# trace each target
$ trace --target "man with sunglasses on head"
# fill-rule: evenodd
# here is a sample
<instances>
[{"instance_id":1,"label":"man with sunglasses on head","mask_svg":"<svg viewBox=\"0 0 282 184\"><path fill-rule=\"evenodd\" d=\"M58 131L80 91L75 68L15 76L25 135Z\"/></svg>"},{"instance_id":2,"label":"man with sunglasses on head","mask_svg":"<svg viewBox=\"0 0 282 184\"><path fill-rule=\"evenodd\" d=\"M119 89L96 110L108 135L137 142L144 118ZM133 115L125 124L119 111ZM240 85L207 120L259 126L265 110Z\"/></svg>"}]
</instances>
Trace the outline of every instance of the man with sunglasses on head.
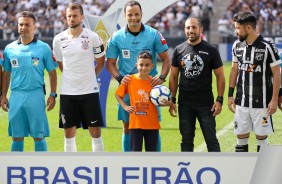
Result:
<instances>
[{"instance_id":1,"label":"man with sunglasses on head","mask_svg":"<svg viewBox=\"0 0 282 184\"><path fill-rule=\"evenodd\" d=\"M234 132L237 136L237 144L235 148L235 152L248 152L248 141L251 131L255 131L257 142L257 151L259 151L260 147L268 144L267 136L273 132L272 119L271 115L275 113L277 109L280 83L280 65L281 61L279 58L278 51L274 43L273 43L256 32L256 28L257 20L254 14L247 12L241 12L234 16L235 32L237 35L238 39L234 42L232 50L232 67L230 75L228 98L228 108L234 113ZM236 96L234 100L233 96L235 85L236 87Z\"/></svg>"}]
</instances>

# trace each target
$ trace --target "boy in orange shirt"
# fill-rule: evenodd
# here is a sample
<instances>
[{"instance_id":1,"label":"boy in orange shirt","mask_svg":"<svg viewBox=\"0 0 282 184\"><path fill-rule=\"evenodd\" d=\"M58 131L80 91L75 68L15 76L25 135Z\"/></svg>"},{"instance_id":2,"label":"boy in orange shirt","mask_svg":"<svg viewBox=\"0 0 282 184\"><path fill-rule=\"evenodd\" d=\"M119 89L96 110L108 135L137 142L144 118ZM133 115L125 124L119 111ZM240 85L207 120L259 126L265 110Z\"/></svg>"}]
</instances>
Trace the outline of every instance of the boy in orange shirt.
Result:
<instances>
[{"instance_id":1,"label":"boy in orange shirt","mask_svg":"<svg viewBox=\"0 0 282 184\"><path fill-rule=\"evenodd\" d=\"M159 135L160 124L158 118L158 112L156 107L150 100L150 91L154 87L150 85L150 81L152 77L149 74L154 65L152 61L152 56L150 52L145 50L138 55L138 59L136 65L139 72L136 74L131 75L130 81L127 85L121 84L118 88L115 95L118 101L125 111L130 113L129 123L130 137L131 135L130 146L131 151L142 151L143 139L144 137L145 143L145 151L157 151L158 133ZM129 107L123 100L124 94L129 94L131 103ZM173 103L170 101L164 101L164 106L169 106Z\"/></svg>"}]
</instances>

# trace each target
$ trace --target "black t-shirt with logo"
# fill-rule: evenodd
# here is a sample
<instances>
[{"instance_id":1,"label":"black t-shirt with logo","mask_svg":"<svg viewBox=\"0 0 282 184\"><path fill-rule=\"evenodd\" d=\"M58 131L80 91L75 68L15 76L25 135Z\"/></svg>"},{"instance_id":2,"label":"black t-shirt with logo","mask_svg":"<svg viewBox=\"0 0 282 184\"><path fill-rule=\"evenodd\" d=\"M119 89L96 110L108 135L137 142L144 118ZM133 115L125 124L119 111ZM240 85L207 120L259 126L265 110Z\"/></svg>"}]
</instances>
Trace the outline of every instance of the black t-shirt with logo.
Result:
<instances>
[{"instance_id":1,"label":"black t-shirt with logo","mask_svg":"<svg viewBox=\"0 0 282 184\"><path fill-rule=\"evenodd\" d=\"M222 66L223 64L218 51L216 47L215 47L203 40L198 44L193 46L189 45L187 41L177 46L174 51L172 61L172 66L179 68L180 76L179 89L178 104L197 105L207 105L211 106L214 102L214 99L212 91L212 77L213 69L216 69Z\"/></svg>"}]
</instances>

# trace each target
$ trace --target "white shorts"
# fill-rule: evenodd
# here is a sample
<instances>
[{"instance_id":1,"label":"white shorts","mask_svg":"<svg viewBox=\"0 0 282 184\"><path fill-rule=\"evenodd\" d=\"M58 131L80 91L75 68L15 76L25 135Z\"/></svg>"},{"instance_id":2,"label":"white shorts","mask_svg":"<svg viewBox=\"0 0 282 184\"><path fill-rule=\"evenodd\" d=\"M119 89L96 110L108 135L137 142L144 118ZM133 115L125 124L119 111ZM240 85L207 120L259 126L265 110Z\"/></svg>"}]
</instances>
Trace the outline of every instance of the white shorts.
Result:
<instances>
[{"instance_id":1,"label":"white shorts","mask_svg":"<svg viewBox=\"0 0 282 184\"><path fill-rule=\"evenodd\" d=\"M268 115L267 111L269 110L266 108L251 108L243 107L236 105L236 108L234 118L234 133L238 135L243 134L249 133L253 130L254 131L256 135L268 135L274 132L272 122L272 117Z\"/></svg>"}]
</instances>

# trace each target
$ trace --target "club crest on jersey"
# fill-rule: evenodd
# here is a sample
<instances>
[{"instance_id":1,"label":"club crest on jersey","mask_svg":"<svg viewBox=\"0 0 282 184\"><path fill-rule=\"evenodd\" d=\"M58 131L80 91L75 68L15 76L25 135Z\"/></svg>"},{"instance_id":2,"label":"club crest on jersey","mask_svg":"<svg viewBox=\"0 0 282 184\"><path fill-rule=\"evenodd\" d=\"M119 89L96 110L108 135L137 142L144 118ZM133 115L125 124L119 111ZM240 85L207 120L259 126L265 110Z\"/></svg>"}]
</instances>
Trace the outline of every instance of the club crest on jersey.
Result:
<instances>
[{"instance_id":1,"label":"club crest on jersey","mask_svg":"<svg viewBox=\"0 0 282 184\"><path fill-rule=\"evenodd\" d=\"M263 60L264 56L264 54L262 53L257 53L255 54L255 58L258 62L259 61Z\"/></svg>"},{"instance_id":2,"label":"club crest on jersey","mask_svg":"<svg viewBox=\"0 0 282 184\"><path fill-rule=\"evenodd\" d=\"M262 72L262 69L260 65L258 65L246 63L240 64L242 63L238 63L238 66L239 70L245 71L248 72Z\"/></svg>"},{"instance_id":3,"label":"club crest on jersey","mask_svg":"<svg viewBox=\"0 0 282 184\"><path fill-rule=\"evenodd\" d=\"M17 59L11 59L10 61L12 68L16 68L19 67L19 64Z\"/></svg>"},{"instance_id":4,"label":"club crest on jersey","mask_svg":"<svg viewBox=\"0 0 282 184\"><path fill-rule=\"evenodd\" d=\"M80 42L83 44L81 45L82 49L86 50L89 49L89 41L85 40Z\"/></svg>"},{"instance_id":5,"label":"club crest on jersey","mask_svg":"<svg viewBox=\"0 0 282 184\"><path fill-rule=\"evenodd\" d=\"M32 57L32 65L34 66L38 66L39 62L39 58L35 57Z\"/></svg>"},{"instance_id":6,"label":"club crest on jersey","mask_svg":"<svg viewBox=\"0 0 282 184\"><path fill-rule=\"evenodd\" d=\"M184 70L184 73L185 77L190 78L194 78L199 76L202 72L204 67L204 63L200 56L196 54L192 53L190 53L186 55L181 59L181 63L180 64Z\"/></svg>"}]
</instances>

